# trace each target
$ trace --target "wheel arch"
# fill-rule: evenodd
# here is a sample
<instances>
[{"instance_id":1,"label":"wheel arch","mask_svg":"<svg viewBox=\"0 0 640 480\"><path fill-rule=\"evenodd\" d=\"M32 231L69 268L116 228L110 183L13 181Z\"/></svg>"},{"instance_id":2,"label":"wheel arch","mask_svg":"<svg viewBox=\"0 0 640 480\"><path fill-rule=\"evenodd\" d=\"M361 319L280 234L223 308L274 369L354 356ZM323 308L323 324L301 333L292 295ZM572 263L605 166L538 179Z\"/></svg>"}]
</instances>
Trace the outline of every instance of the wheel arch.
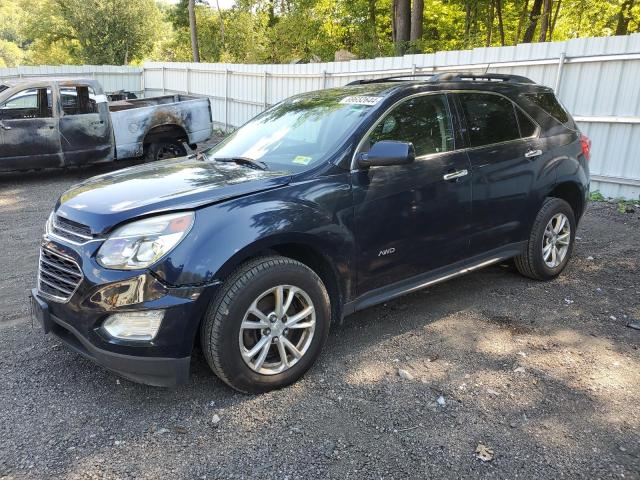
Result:
<instances>
[{"instance_id":1,"label":"wheel arch","mask_svg":"<svg viewBox=\"0 0 640 480\"><path fill-rule=\"evenodd\" d=\"M572 207L576 221L580 219L584 211L585 206L584 193L582 189L578 183L570 181L565 181L554 186L547 196L561 199L566 201Z\"/></svg>"},{"instance_id":2,"label":"wheel arch","mask_svg":"<svg viewBox=\"0 0 640 480\"><path fill-rule=\"evenodd\" d=\"M165 124L157 125L150 129L145 135L143 141L143 145L147 145L162 140L177 140L187 142L189 140L187 132L181 125L174 123L167 123Z\"/></svg>"},{"instance_id":3,"label":"wheel arch","mask_svg":"<svg viewBox=\"0 0 640 480\"><path fill-rule=\"evenodd\" d=\"M315 272L322 280L330 297L332 313L332 321L339 321L342 317L342 308L348 287L348 278L346 274L340 275L345 266L331 260L332 256L328 251L328 247L319 242L312 236L304 234L293 234L289 233L283 236L279 235L261 239L241 249L232 257L225 262L218 271L217 279L223 281L230 276L232 272L245 262L262 256L279 255L301 262Z\"/></svg>"}]
</instances>

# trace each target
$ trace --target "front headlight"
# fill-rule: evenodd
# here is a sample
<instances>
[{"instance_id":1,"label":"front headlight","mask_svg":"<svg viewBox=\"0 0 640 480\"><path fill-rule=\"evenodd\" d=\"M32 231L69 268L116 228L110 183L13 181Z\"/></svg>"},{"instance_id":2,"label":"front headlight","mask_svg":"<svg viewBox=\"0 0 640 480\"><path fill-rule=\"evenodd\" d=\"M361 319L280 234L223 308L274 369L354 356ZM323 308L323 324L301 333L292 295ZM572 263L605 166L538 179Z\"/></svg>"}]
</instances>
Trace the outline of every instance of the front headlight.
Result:
<instances>
[{"instance_id":1,"label":"front headlight","mask_svg":"<svg viewBox=\"0 0 640 480\"><path fill-rule=\"evenodd\" d=\"M188 233L193 223L194 212L182 212L178 213L152 217L127 224L114 231L99 249L97 256L97 262L105 268L123 270L147 268L171 251Z\"/></svg>"}]
</instances>

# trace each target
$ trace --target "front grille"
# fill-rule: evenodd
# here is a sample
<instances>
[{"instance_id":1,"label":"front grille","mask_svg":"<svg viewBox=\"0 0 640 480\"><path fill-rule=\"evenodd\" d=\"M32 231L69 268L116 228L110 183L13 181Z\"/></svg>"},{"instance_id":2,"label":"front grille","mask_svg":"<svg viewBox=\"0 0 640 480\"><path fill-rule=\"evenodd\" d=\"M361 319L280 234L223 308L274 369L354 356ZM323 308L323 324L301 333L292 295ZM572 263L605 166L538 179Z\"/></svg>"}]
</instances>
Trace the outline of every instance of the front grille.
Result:
<instances>
[{"instance_id":1,"label":"front grille","mask_svg":"<svg viewBox=\"0 0 640 480\"><path fill-rule=\"evenodd\" d=\"M52 225L51 224L52 233L59 237L69 240L75 243L85 243L93 238L90 228L87 226L67 219L58 215L54 215Z\"/></svg>"},{"instance_id":2,"label":"front grille","mask_svg":"<svg viewBox=\"0 0 640 480\"><path fill-rule=\"evenodd\" d=\"M75 291L84 277L77 263L73 260L67 257L62 256L46 248L41 248L38 277L38 291L44 296L55 301L64 302L68 301Z\"/></svg>"}]
</instances>

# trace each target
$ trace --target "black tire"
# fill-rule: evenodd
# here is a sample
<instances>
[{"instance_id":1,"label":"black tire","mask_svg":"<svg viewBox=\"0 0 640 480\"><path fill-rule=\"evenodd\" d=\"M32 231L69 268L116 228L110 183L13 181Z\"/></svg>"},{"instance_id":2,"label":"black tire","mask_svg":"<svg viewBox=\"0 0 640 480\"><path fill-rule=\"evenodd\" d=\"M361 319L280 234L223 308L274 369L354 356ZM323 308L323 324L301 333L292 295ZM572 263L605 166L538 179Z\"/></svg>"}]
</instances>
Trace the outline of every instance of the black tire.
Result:
<instances>
[{"instance_id":1,"label":"black tire","mask_svg":"<svg viewBox=\"0 0 640 480\"><path fill-rule=\"evenodd\" d=\"M145 147L144 158L145 162L150 162L186 156L187 152L183 143L175 140L168 140L166 141L158 141L150 144Z\"/></svg>"},{"instance_id":2,"label":"black tire","mask_svg":"<svg viewBox=\"0 0 640 480\"><path fill-rule=\"evenodd\" d=\"M570 205L564 200L558 198L548 197L544 202L533 224L526 248L522 255L514 258L515 265L518 271L526 277L538 280L550 280L557 277L565 268L572 253L577 226L574 213ZM552 268L544 261L543 254L543 243L545 230L548 224L556 214L563 214L567 217L570 227L568 247L563 259L558 265Z\"/></svg>"},{"instance_id":3,"label":"black tire","mask_svg":"<svg viewBox=\"0 0 640 480\"><path fill-rule=\"evenodd\" d=\"M201 325L200 333L203 352L210 367L217 376L234 389L246 393L261 393L287 386L298 380L308 370L318 357L328 337L331 315L330 300L326 289L318 275L305 265L292 259L280 256L269 256L250 260L239 267L225 282L209 306ZM287 370L274 374L261 374L248 366L242 356L239 342L240 328L245 314L254 300L261 296L264 292L278 285L292 285L304 290L313 303L315 314L315 330L306 351L298 361Z\"/></svg>"}]
</instances>

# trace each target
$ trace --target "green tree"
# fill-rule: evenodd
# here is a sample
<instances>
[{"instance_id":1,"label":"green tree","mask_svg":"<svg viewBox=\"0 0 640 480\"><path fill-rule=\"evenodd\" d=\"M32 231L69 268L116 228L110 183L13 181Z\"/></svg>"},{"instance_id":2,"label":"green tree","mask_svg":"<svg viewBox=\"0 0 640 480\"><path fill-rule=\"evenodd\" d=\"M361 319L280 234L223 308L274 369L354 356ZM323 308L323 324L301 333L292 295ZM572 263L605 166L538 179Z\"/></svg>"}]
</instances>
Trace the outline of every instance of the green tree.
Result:
<instances>
[{"instance_id":1,"label":"green tree","mask_svg":"<svg viewBox=\"0 0 640 480\"><path fill-rule=\"evenodd\" d=\"M161 20L159 9L153 0L46 0L34 21L35 40L40 40L41 47L50 47L60 42L69 48L71 56L80 63L103 64L114 64L119 65L141 60L151 52L160 30Z\"/></svg>"}]
</instances>

